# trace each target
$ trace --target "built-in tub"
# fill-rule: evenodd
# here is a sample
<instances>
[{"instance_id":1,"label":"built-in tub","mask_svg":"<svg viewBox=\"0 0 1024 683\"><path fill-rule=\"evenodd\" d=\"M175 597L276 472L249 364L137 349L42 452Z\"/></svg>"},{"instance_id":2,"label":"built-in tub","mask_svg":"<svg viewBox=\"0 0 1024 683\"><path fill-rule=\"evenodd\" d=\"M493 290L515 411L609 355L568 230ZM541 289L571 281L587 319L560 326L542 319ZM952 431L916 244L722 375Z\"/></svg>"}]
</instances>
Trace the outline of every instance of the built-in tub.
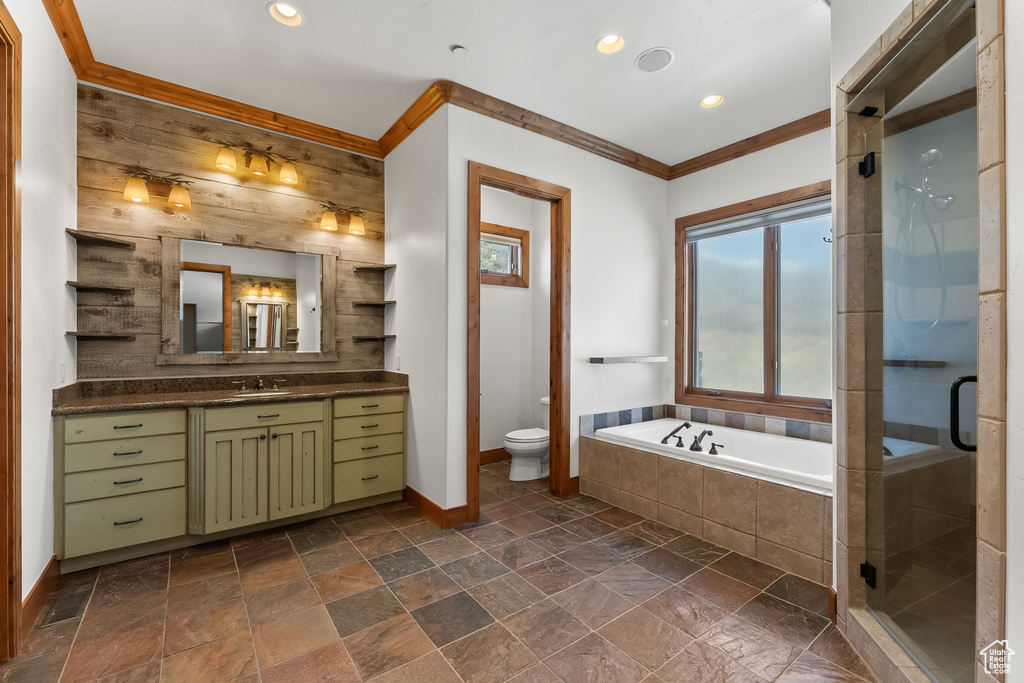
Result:
<instances>
[{"instance_id":1,"label":"built-in tub","mask_svg":"<svg viewBox=\"0 0 1024 683\"><path fill-rule=\"evenodd\" d=\"M951 451L946 451L936 445L922 443L887 437L883 437L883 443L889 454L883 454L883 472L885 476L897 474L966 456L965 452Z\"/></svg>"},{"instance_id":2,"label":"built-in tub","mask_svg":"<svg viewBox=\"0 0 1024 683\"><path fill-rule=\"evenodd\" d=\"M657 420L595 430L597 439L710 467L830 496L834 493L832 444L692 422L691 427L680 430L677 435L682 437L683 447L676 447L676 437L669 439L669 444L661 444L663 438L682 424L682 420L665 418ZM700 453L689 450L694 438L706 429L714 432L702 440L704 450ZM716 455L708 454L712 443L721 444Z\"/></svg>"}]
</instances>

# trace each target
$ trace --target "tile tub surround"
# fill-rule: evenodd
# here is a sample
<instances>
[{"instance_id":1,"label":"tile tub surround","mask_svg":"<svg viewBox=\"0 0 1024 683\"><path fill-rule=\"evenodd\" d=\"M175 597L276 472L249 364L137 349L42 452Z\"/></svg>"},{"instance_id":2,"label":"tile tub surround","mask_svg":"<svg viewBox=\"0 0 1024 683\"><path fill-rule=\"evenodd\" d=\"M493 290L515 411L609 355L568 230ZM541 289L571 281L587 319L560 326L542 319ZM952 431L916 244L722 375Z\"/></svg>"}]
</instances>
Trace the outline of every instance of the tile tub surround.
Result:
<instances>
[{"instance_id":1,"label":"tile tub surround","mask_svg":"<svg viewBox=\"0 0 1024 683\"><path fill-rule=\"evenodd\" d=\"M830 583L832 574L832 497L793 488L587 437L580 437L580 480L583 493L678 529L821 584Z\"/></svg>"},{"instance_id":2,"label":"tile tub surround","mask_svg":"<svg viewBox=\"0 0 1024 683\"><path fill-rule=\"evenodd\" d=\"M824 680L858 683L871 679L866 666L826 617L826 588L580 494L557 502L540 494L497 484L483 490L499 499L483 508L501 519L453 530L438 530L401 502L62 576L54 597L83 594L91 599L82 617L29 632L24 654L0 666L0 679L17 681L177 681L224 680L278 682L468 683L613 681L617 682ZM553 505L580 513L571 520L541 528L511 521L525 516L544 520L543 510ZM500 526L517 534L517 541L491 546L495 533L481 535L478 530ZM484 467L497 478L507 475L507 462Z\"/></svg>"},{"instance_id":3,"label":"tile tub surround","mask_svg":"<svg viewBox=\"0 0 1024 683\"><path fill-rule=\"evenodd\" d=\"M673 404L664 404L580 416L580 436L594 436L594 430L667 418L689 420L706 424L723 426L757 432L830 443L832 442L832 424L769 417L739 412L714 410Z\"/></svg>"},{"instance_id":4,"label":"tile tub surround","mask_svg":"<svg viewBox=\"0 0 1024 683\"><path fill-rule=\"evenodd\" d=\"M251 372L239 375L111 380L86 380L53 390L53 415L81 414L128 410L204 406L208 407L274 401L312 400L347 395L367 395L408 391L408 375L383 371L354 371L348 372L298 373L269 373ZM250 389L257 377L263 377L268 394L277 379L284 379L280 387L287 394L238 397L234 395L240 388L232 382L243 381Z\"/></svg>"}]
</instances>

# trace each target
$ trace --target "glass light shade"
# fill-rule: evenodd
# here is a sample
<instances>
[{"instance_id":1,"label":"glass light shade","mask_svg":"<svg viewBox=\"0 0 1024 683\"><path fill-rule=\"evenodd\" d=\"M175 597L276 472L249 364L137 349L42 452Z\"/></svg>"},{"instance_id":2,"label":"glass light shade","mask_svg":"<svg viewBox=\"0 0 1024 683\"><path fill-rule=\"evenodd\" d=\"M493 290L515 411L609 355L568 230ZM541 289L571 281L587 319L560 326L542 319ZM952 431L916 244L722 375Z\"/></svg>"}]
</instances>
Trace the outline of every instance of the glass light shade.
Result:
<instances>
[{"instance_id":1,"label":"glass light shade","mask_svg":"<svg viewBox=\"0 0 1024 683\"><path fill-rule=\"evenodd\" d=\"M186 187L179 185L174 185L171 188L168 198L168 205L174 208L185 210L191 209L191 202L189 193Z\"/></svg>"},{"instance_id":2,"label":"glass light shade","mask_svg":"<svg viewBox=\"0 0 1024 683\"><path fill-rule=\"evenodd\" d=\"M215 164L217 168L227 172L237 172L237 162L235 154L232 148L222 147L219 152Z\"/></svg>"},{"instance_id":3,"label":"glass light shade","mask_svg":"<svg viewBox=\"0 0 1024 683\"><path fill-rule=\"evenodd\" d=\"M262 284L260 292L260 296L269 297L271 293L269 286L265 284Z\"/></svg>"},{"instance_id":4,"label":"glass light shade","mask_svg":"<svg viewBox=\"0 0 1024 683\"><path fill-rule=\"evenodd\" d=\"M353 214L350 219L349 228L349 233L353 235L365 235L365 229L362 217Z\"/></svg>"},{"instance_id":5,"label":"glass light shade","mask_svg":"<svg viewBox=\"0 0 1024 683\"><path fill-rule=\"evenodd\" d=\"M321 229L329 231L338 231L338 226L337 219L335 213L331 211L324 211L321 219L320 226Z\"/></svg>"},{"instance_id":6,"label":"glass light shade","mask_svg":"<svg viewBox=\"0 0 1024 683\"><path fill-rule=\"evenodd\" d=\"M258 155L253 155L251 159L249 169L252 174L259 176L266 176L269 172L267 160L264 156Z\"/></svg>"},{"instance_id":7,"label":"glass light shade","mask_svg":"<svg viewBox=\"0 0 1024 683\"><path fill-rule=\"evenodd\" d=\"M279 287L275 285L272 292L273 297L277 297L278 298L283 297L283 290Z\"/></svg>"},{"instance_id":8,"label":"glass light shade","mask_svg":"<svg viewBox=\"0 0 1024 683\"><path fill-rule=\"evenodd\" d=\"M248 297L255 297L259 295L259 290L256 284L251 284L248 289Z\"/></svg>"},{"instance_id":9,"label":"glass light shade","mask_svg":"<svg viewBox=\"0 0 1024 683\"><path fill-rule=\"evenodd\" d=\"M291 162L286 162L282 163L279 175L279 178L282 183L294 185L298 183L298 177L295 165Z\"/></svg>"},{"instance_id":10,"label":"glass light shade","mask_svg":"<svg viewBox=\"0 0 1024 683\"><path fill-rule=\"evenodd\" d=\"M124 199L136 203L149 203L149 196L145 181L137 177L132 177L127 180L124 192Z\"/></svg>"}]
</instances>

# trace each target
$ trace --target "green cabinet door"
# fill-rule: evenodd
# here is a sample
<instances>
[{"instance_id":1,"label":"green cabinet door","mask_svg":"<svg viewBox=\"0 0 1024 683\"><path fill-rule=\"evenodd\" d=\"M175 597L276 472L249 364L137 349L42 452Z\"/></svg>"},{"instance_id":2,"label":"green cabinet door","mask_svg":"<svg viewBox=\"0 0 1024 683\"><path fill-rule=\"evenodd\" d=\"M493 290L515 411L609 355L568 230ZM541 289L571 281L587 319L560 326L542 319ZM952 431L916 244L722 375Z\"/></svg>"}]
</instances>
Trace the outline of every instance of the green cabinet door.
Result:
<instances>
[{"instance_id":1,"label":"green cabinet door","mask_svg":"<svg viewBox=\"0 0 1024 683\"><path fill-rule=\"evenodd\" d=\"M268 428L256 428L209 432L205 436L204 472L205 476L205 532L209 533L236 528L268 520Z\"/></svg>"},{"instance_id":2,"label":"green cabinet door","mask_svg":"<svg viewBox=\"0 0 1024 683\"><path fill-rule=\"evenodd\" d=\"M325 507L324 492L324 422L275 426L269 427L270 493L270 519L274 520L321 510Z\"/></svg>"}]
</instances>

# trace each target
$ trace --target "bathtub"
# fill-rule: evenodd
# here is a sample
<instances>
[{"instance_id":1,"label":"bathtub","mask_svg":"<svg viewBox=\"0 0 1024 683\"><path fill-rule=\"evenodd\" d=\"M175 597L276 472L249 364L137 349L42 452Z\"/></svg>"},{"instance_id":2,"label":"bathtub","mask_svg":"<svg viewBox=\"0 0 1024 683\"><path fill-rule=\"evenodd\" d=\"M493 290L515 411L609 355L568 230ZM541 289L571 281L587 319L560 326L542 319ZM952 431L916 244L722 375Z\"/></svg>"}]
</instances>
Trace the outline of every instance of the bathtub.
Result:
<instances>
[{"instance_id":1,"label":"bathtub","mask_svg":"<svg viewBox=\"0 0 1024 683\"><path fill-rule=\"evenodd\" d=\"M967 456L969 453L957 451L947 452L938 446L888 437L883 437L883 445L890 450L891 456L883 456L882 462L884 476L888 476Z\"/></svg>"},{"instance_id":2,"label":"bathtub","mask_svg":"<svg viewBox=\"0 0 1024 683\"><path fill-rule=\"evenodd\" d=\"M660 441L674 429L684 423L681 419L663 419L595 430L595 438L631 448L667 456L701 465L829 496L834 493L832 444L692 422L690 428L681 430L676 434L683 437L683 448L677 448L675 436L665 445ZM707 428L714 434L703 439L704 452L693 452L688 449L694 438ZM716 455L709 455L711 442L724 445Z\"/></svg>"}]
</instances>

